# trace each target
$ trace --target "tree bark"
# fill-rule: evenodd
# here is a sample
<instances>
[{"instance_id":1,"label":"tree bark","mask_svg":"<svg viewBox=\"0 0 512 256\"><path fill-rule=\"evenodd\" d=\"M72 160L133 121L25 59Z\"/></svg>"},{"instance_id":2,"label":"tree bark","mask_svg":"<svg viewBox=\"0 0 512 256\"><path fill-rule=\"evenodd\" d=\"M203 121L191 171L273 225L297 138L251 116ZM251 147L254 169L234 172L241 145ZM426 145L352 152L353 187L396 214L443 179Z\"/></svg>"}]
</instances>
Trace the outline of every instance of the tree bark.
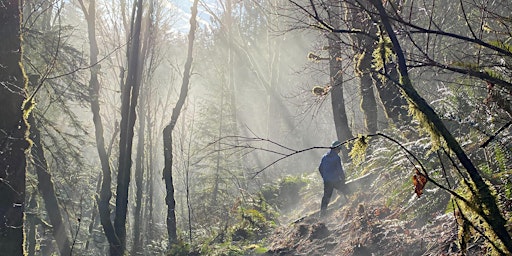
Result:
<instances>
[{"instance_id":1,"label":"tree bark","mask_svg":"<svg viewBox=\"0 0 512 256\"><path fill-rule=\"evenodd\" d=\"M397 64L391 63L386 65L386 74L390 77L383 83L381 79L374 75L374 79L376 87L378 93L378 97L384 109L387 119L391 119L398 127L410 124L411 118L408 114L408 110L407 109L408 103L400 92L398 87L393 84L400 79L396 65Z\"/></svg>"},{"instance_id":2,"label":"tree bark","mask_svg":"<svg viewBox=\"0 0 512 256\"><path fill-rule=\"evenodd\" d=\"M5 255L21 255L25 254L24 243L25 237L24 228L25 194L26 160L25 152L29 149L28 136L28 125L27 118L33 105L32 101L25 101L27 81L22 64L21 29L21 9L24 1L18 0L4 0L0 5L0 101L3 105L0 109L0 211L0 252Z\"/></svg>"},{"instance_id":3,"label":"tree bark","mask_svg":"<svg viewBox=\"0 0 512 256\"><path fill-rule=\"evenodd\" d=\"M488 186L484 181L479 172L465 153L459 144L445 126L437 114L431 107L417 92L413 87L409 77L406 61L403 51L390 22L388 15L380 0L369 0L376 7L385 30L391 40L394 52L397 56L401 81L398 85L403 91L408 99L423 113L430 123L442 137L450 150L454 152L461 164L464 166L476 188L477 196L482 205L476 203L472 209L483 218L506 248L508 254L512 253L512 239L505 226L506 222L499 209L496 202L496 198L492 195Z\"/></svg>"},{"instance_id":4,"label":"tree bark","mask_svg":"<svg viewBox=\"0 0 512 256\"><path fill-rule=\"evenodd\" d=\"M180 114L188 93L188 88L190 80L191 71L191 67L193 59L192 55L195 36L195 32L197 25L197 20L196 22L198 0L194 0L191 10L190 29L188 36L188 46L187 57L184 69L182 83L179 98L172 112L171 119L163 131L164 159L163 179L164 179L166 187L166 197L165 199L167 207L167 227L169 246L176 244L177 240L175 206L174 188L172 174L172 165L173 161L172 150L172 133Z\"/></svg>"},{"instance_id":5,"label":"tree bark","mask_svg":"<svg viewBox=\"0 0 512 256\"><path fill-rule=\"evenodd\" d=\"M133 22L131 34L131 42L128 48L128 68L126 84L123 89L121 112L119 151L119 164L117 182L116 208L115 212L114 225L115 232L119 242L112 247L110 251L111 255L124 255L126 248L126 220L128 205L128 197L131 169L132 162L131 158L135 124L136 120L136 108L141 85L140 48L141 44L140 39L142 19L142 0L138 0L134 8L135 16Z\"/></svg>"},{"instance_id":6,"label":"tree bark","mask_svg":"<svg viewBox=\"0 0 512 256\"><path fill-rule=\"evenodd\" d=\"M146 122L144 114L145 110L145 97L144 94L141 98L138 114L139 112L139 126L136 158L135 177L136 188L135 205L134 220L133 233L134 237L133 244L132 255L136 255L142 251L141 230L142 207L144 166L144 155L145 149L144 144L145 124Z\"/></svg>"},{"instance_id":7,"label":"tree bark","mask_svg":"<svg viewBox=\"0 0 512 256\"><path fill-rule=\"evenodd\" d=\"M90 62L91 67L90 71L89 90L91 109L93 116L93 121L95 129L95 135L96 145L102 169L102 177L101 188L99 198L97 198L98 209L102 226L106 237L111 247L115 244L119 243L114 230L110 216L110 200L112 196L111 185L111 171L109 163L109 157L106 150L104 138L104 134L102 120L100 113L100 105L99 100L100 86L98 78L99 66L97 65L99 52L96 37L96 15L95 0L90 0L88 9L84 4L82 0L79 1L83 12L87 22L88 31Z\"/></svg>"},{"instance_id":8,"label":"tree bark","mask_svg":"<svg viewBox=\"0 0 512 256\"><path fill-rule=\"evenodd\" d=\"M367 33L365 34L356 34L352 36L353 42L353 47L356 58L355 72L359 79L359 90L361 98L360 107L364 117L364 124L366 131L371 134L376 132L378 130L377 115L377 104L374 92L374 82L372 78L372 54L374 47L375 40L368 35L377 35L377 30L371 18L367 13L354 8L361 5L368 5L362 2L351 0L347 6L347 18L351 23L352 29L358 29ZM362 8L367 9L367 8L363 6Z\"/></svg>"},{"instance_id":9,"label":"tree bark","mask_svg":"<svg viewBox=\"0 0 512 256\"><path fill-rule=\"evenodd\" d=\"M48 214L49 219L52 226L52 233L58 246L60 255L65 256L71 254L71 243L69 239L68 232L63 220L55 190L55 187L52 180L52 176L48 170L48 165L44 153L43 147L40 138L40 133L34 121L34 116L30 114L29 121L32 124L30 128L30 137L33 141L33 145L31 148L31 153L35 163L34 164L38 180L38 189L41 194L45 204L45 208Z\"/></svg>"},{"instance_id":10,"label":"tree bark","mask_svg":"<svg viewBox=\"0 0 512 256\"><path fill-rule=\"evenodd\" d=\"M329 65L331 89L331 102L336 133L339 141L345 141L353 137L351 130L348 124L348 120L345 107L343 83L343 74L341 44L340 35L336 33L331 32L326 36L328 37L329 51ZM335 0L331 2L332 7L330 12L328 13L329 17L329 21L333 27L338 28L340 27L340 23L341 7L340 2ZM342 154L342 158L344 162L349 162L350 158L348 154L348 149L343 146L341 150Z\"/></svg>"},{"instance_id":11,"label":"tree bark","mask_svg":"<svg viewBox=\"0 0 512 256\"><path fill-rule=\"evenodd\" d=\"M27 255L30 256L35 256L36 248L37 244L36 233L36 214L38 206L36 198L36 194L35 192L31 194L29 202L29 206L27 212L26 220L26 224L28 232L26 240L27 245L28 243L27 250Z\"/></svg>"}]
</instances>

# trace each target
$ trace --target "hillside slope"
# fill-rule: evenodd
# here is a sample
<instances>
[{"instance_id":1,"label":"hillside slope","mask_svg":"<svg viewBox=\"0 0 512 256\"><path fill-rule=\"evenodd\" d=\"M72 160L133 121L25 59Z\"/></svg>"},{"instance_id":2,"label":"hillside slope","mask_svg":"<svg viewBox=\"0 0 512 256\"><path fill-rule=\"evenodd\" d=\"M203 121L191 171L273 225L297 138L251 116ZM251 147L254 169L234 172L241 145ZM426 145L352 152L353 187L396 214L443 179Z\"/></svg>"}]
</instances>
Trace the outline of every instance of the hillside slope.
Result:
<instances>
[{"instance_id":1,"label":"hillside slope","mask_svg":"<svg viewBox=\"0 0 512 256\"><path fill-rule=\"evenodd\" d=\"M268 255L364 255L408 255L461 255L457 239L458 227L453 213L435 213L428 221L421 221L416 219L406 220L402 217L403 208L391 209L386 206L384 198L375 199L375 194L368 189L364 189L351 195L346 199L340 195L330 204L327 216L321 218L315 209L319 207L319 200L306 200L298 207L303 209L300 218L283 222L267 240ZM481 236L474 235L468 243L467 255L486 255L486 250ZM316 191L320 196L322 192ZM304 213L307 209L311 212Z\"/></svg>"}]
</instances>

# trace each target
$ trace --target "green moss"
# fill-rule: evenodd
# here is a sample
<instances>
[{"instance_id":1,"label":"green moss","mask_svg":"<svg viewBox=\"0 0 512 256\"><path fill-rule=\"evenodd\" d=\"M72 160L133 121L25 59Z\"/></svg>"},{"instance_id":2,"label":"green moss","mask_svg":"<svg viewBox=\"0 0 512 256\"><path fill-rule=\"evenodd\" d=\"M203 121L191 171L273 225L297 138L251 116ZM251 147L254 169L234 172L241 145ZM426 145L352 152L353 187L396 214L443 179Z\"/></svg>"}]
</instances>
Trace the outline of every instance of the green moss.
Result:
<instances>
[{"instance_id":1,"label":"green moss","mask_svg":"<svg viewBox=\"0 0 512 256\"><path fill-rule=\"evenodd\" d=\"M386 63L390 63L393 56L392 45L390 38L381 33L379 37L379 43L378 41L377 46L374 50L372 54L373 59L372 62L372 68L376 70L384 70L385 68ZM378 76L382 81L383 84L387 78L383 75L379 74Z\"/></svg>"},{"instance_id":2,"label":"green moss","mask_svg":"<svg viewBox=\"0 0 512 256\"><path fill-rule=\"evenodd\" d=\"M419 122L420 130L420 131L424 131L428 133L429 134L431 139L432 145L431 151L434 151L440 148L442 140L441 138L442 138L439 132L433 123L429 121L428 117L420 110L418 109L416 105L409 100L408 99L409 105L409 114Z\"/></svg>"},{"instance_id":3,"label":"green moss","mask_svg":"<svg viewBox=\"0 0 512 256\"><path fill-rule=\"evenodd\" d=\"M469 234L475 236L474 226L480 230L490 240L485 240L489 249L489 255L500 255L498 251L506 251L505 247L484 218L485 215L491 221L496 216L491 216L488 209L485 207L484 200L494 200L490 198L482 198L477 196L473 191L475 191L475 187L473 183L469 183L469 187L463 184L455 191L460 195L466 199L466 202L459 200L454 201L458 205L454 208L459 212L457 216L459 224L459 242L462 250L467 242ZM496 198L498 192L488 183L492 197Z\"/></svg>"},{"instance_id":4,"label":"green moss","mask_svg":"<svg viewBox=\"0 0 512 256\"><path fill-rule=\"evenodd\" d=\"M366 151L369 145L368 142L370 137L359 134L357 139L353 142L352 149L349 153L349 155L352 159L353 163L357 166L365 160Z\"/></svg>"},{"instance_id":5,"label":"green moss","mask_svg":"<svg viewBox=\"0 0 512 256\"><path fill-rule=\"evenodd\" d=\"M365 53L363 52L364 53L354 54L355 72L355 74L358 76L362 76L363 73L360 68L361 66L361 64L364 58Z\"/></svg>"}]
</instances>

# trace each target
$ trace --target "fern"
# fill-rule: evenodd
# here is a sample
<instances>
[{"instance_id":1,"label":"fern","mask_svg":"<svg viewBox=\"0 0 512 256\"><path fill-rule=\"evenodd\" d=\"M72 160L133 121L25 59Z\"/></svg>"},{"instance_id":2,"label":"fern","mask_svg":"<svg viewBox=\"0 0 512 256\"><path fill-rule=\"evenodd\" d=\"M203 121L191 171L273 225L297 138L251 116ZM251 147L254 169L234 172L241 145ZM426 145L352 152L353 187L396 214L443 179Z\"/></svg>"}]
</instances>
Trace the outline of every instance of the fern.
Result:
<instances>
[{"instance_id":1,"label":"fern","mask_svg":"<svg viewBox=\"0 0 512 256\"><path fill-rule=\"evenodd\" d=\"M512 44L499 41L492 41L488 43L494 46L507 51L511 53L512 53Z\"/></svg>"}]
</instances>

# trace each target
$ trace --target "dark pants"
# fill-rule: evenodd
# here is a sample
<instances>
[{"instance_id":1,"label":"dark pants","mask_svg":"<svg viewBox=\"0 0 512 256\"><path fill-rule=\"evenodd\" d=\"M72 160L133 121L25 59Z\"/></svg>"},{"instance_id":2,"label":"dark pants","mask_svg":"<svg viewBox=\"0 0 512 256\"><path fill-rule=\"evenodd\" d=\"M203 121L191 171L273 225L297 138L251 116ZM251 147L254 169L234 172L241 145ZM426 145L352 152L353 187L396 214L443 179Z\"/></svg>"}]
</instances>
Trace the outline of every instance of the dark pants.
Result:
<instances>
[{"instance_id":1,"label":"dark pants","mask_svg":"<svg viewBox=\"0 0 512 256\"><path fill-rule=\"evenodd\" d=\"M331 197L334 189L337 189L339 192L344 193L344 187L345 185L343 181L324 181L324 193L322 198L321 207L321 212L325 212L329 203Z\"/></svg>"}]
</instances>

